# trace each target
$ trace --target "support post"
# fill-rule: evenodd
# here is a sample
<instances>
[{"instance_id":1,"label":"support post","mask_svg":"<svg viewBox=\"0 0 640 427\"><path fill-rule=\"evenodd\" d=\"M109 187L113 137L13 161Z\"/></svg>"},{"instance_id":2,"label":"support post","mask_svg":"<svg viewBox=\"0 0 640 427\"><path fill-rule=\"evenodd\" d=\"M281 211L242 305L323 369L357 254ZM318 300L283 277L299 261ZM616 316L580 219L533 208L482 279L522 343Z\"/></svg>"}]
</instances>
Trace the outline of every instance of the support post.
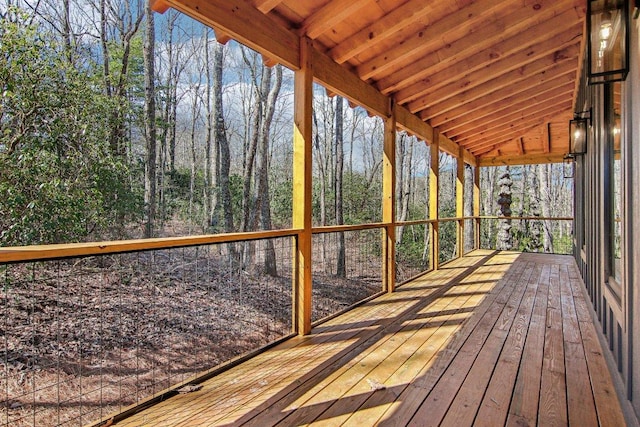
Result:
<instances>
[{"instance_id":1,"label":"support post","mask_svg":"<svg viewBox=\"0 0 640 427\"><path fill-rule=\"evenodd\" d=\"M313 68L311 59L312 43L310 39L304 38L300 42L301 69L295 72L294 81L294 125L293 158L293 228L300 229L294 249L294 262L293 323L294 331L301 335L309 334L311 329L311 317L312 277L311 273L312 237L312 114L313 92Z\"/></svg>"},{"instance_id":2,"label":"support post","mask_svg":"<svg viewBox=\"0 0 640 427\"><path fill-rule=\"evenodd\" d=\"M479 217L480 215L480 167L478 164L474 169L473 201L473 215L475 218L474 223L475 231L474 238L475 236L474 247L476 249L480 249L480 223L481 221Z\"/></svg>"},{"instance_id":3,"label":"support post","mask_svg":"<svg viewBox=\"0 0 640 427\"><path fill-rule=\"evenodd\" d=\"M462 257L464 253L464 220L462 219L464 216L464 204L465 196L464 192L465 176L465 165L462 146L460 147L457 162L456 197L456 216L459 218L457 222L457 253L458 257Z\"/></svg>"},{"instance_id":4,"label":"support post","mask_svg":"<svg viewBox=\"0 0 640 427\"><path fill-rule=\"evenodd\" d=\"M429 220L436 220L431 226L430 238L431 246L431 268L435 270L439 269L439 225L438 221L439 211L439 141L440 135L438 130L434 127L432 142L430 146L430 168L429 191Z\"/></svg>"},{"instance_id":5,"label":"support post","mask_svg":"<svg viewBox=\"0 0 640 427\"><path fill-rule=\"evenodd\" d=\"M383 291L392 292L395 290L395 267L396 205L396 124L395 104L392 101L389 117L385 119L384 126L383 181L383 199L382 204L384 228L382 258L383 268Z\"/></svg>"}]
</instances>

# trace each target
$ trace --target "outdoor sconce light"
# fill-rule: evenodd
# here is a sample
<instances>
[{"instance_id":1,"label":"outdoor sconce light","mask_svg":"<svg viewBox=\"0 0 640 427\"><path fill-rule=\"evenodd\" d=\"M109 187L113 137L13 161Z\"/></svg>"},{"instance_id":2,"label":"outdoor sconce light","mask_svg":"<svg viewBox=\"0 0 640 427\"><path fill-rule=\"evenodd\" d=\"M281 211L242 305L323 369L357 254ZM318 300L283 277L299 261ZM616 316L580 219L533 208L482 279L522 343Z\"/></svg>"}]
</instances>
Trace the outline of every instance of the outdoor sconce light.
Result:
<instances>
[{"instance_id":1,"label":"outdoor sconce light","mask_svg":"<svg viewBox=\"0 0 640 427\"><path fill-rule=\"evenodd\" d=\"M585 154L587 149L587 130L588 118L584 118L576 116L573 120L570 120L569 125L569 155L572 156Z\"/></svg>"},{"instance_id":2,"label":"outdoor sconce light","mask_svg":"<svg viewBox=\"0 0 640 427\"><path fill-rule=\"evenodd\" d=\"M568 154L564 156L563 161L563 175L565 179L569 179L574 178L574 156L570 154Z\"/></svg>"},{"instance_id":3,"label":"outdoor sconce light","mask_svg":"<svg viewBox=\"0 0 640 427\"><path fill-rule=\"evenodd\" d=\"M628 0L588 0L587 5L588 57L588 84L599 84L625 80L628 73L629 53L628 54L629 36L628 24L629 18Z\"/></svg>"}]
</instances>

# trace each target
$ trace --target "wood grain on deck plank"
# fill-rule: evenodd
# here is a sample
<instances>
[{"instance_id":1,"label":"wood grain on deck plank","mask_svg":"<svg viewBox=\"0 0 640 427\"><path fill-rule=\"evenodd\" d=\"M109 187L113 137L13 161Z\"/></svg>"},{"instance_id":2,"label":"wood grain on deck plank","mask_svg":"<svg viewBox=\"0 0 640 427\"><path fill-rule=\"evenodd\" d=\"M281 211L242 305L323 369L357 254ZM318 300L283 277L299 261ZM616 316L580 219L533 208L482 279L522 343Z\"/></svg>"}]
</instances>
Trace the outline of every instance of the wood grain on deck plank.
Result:
<instances>
[{"instance_id":1,"label":"wood grain on deck plank","mask_svg":"<svg viewBox=\"0 0 640 427\"><path fill-rule=\"evenodd\" d=\"M307 425L322 426L413 425L487 426L500 425L624 425L624 420L590 314L575 262L566 256L476 251L402 286L394 294L386 294L314 328L310 336L293 338L205 382L199 391L173 397L120 422L119 426Z\"/></svg>"}]
</instances>

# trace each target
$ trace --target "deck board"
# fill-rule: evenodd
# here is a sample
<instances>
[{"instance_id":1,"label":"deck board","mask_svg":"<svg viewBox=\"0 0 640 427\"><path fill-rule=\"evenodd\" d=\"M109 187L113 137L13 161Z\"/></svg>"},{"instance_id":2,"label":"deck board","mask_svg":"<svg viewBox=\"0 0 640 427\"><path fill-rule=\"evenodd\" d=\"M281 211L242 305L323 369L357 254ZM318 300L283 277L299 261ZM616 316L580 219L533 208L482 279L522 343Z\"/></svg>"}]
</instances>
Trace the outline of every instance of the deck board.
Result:
<instances>
[{"instance_id":1,"label":"deck board","mask_svg":"<svg viewBox=\"0 0 640 427\"><path fill-rule=\"evenodd\" d=\"M382 296L316 327L309 336L293 338L205 382L199 391L170 398L117 423L118 426L307 425L319 426L408 425L488 426L503 425L624 425L624 420L588 309L575 263L570 257L485 251L476 251L396 289L395 293Z\"/></svg>"}]
</instances>

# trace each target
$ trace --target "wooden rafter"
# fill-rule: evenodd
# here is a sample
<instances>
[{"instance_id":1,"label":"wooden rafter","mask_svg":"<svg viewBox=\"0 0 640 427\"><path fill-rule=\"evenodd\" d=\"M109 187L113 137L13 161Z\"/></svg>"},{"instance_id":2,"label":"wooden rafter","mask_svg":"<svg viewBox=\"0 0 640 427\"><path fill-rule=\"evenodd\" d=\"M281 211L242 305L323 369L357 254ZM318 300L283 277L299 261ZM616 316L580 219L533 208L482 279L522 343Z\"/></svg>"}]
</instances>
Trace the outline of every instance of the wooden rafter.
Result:
<instances>
[{"instance_id":1,"label":"wooden rafter","mask_svg":"<svg viewBox=\"0 0 640 427\"><path fill-rule=\"evenodd\" d=\"M496 44L491 37L481 38L484 34L476 34L472 40L460 39L448 44L437 50L427 55L422 59L402 68L386 77L379 79L378 84L383 93L397 92L396 97L400 103L409 102L419 97L420 93L411 94L418 87L422 79L430 87L434 85L446 75L451 79L469 72L480 69L491 63L523 50L526 47L532 48L538 43L545 40L558 38L567 39L559 34L566 31L568 23L578 24L578 32L568 36L574 38L582 32L581 16L577 9L571 8L561 13L536 24L524 31L518 32L512 30L501 34L503 40Z\"/></svg>"},{"instance_id":2,"label":"wooden rafter","mask_svg":"<svg viewBox=\"0 0 640 427\"><path fill-rule=\"evenodd\" d=\"M523 122L529 120L547 116L559 111L560 112L567 108L567 93L559 94L529 108L519 111L510 112L504 111L505 115L503 120L494 119L490 121L486 121L482 125L472 126L457 134L455 138L456 142L464 146L468 145L465 141L473 141L477 138L485 137L492 132L499 131L505 128L505 122L514 124Z\"/></svg>"},{"instance_id":3,"label":"wooden rafter","mask_svg":"<svg viewBox=\"0 0 640 427\"><path fill-rule=\"evenodd\" d=\"M281 3L282 3L283 0L255 0L254 3L255 7L263 13L267 13L269 12Z\"/></svg>"},{"instance_id":4,"label":"wooden rafter","mask_svg":"<svg viewBox=\"0 0 640 427\"><path fill-rule=\"evenodd\" d=\"M318 11L306 19L302 24L299 32L313 39L315 39L338 23L345 19L350 15L356 12L367 4L370 0L331 0Z\"/></svg>"},{"instance_id":5,"label":"wooden rafter","mask_svg":"<svg viewBox=\"0 0 640 427\"><path fill-rule=\"evenodd\" d=\"M532 88L527 94L518 96L504 103L498 102L491 104L492 110L486 108L478 109L468 114L442 124L439 128L450 137L453 138L470 129L485 126L492 123L499 122L503 122L506 115L530 110L533 111L546 105L549 100L559 96L566 97L573 89L573 84L569 82L561 86L554 86L550 88Z\"/></svg>"},{"instance_id":6,"label":"wooden rafter","mask_svg":"<svg viewBox=\"0 0 640 427\"><path fill-rule=\"evenodd\" d=\"M472 143L464 147L477 154L483 149L495 145L503 145L512 141L520 135L526 134L536 129L543 130L546 134L547 128L546 124L554 120L563 122L568 120L568 115L563 117L556 114L552 114L543 118L537 117L519 122L511 126L492 133L482 138L475 139ZM567 110L571 107L569 106Z\"/></svg>"},{"instance_id":7,"label":"wooden rafter","mask_svg":"<svg viewBox=\"0 0 640 427\"><path fill-rule=\"evenodd\" d=\"M576 70L567 63L565 73L559 75L553 74L552 79L546 80L546 73L540 73L540 84L531 87L515 84L504 90L485 97L481 97L464 103L442 114L434 116L430 120L433 126L448 130L457 126L462 125L476 118L481 118L494 115L494 111L506 107L519 104L535 97L539 95L546 96L572 82Z\"/></svg>"},{"instance_id":8,"label":"wooden rafter","mask_svg":"<svg viewBox=\"0 0 640 427\"><path fill-rule=\"evenodd\" d=\"M387 54L381 57L377 57L358 67L357 72L361 78L366 79L378 77L383 73L390 73L399 63L412 61L420 53L432 50L447 43L441 36L448 30L455 29L456 35L451 37L460 38L465 34L479 29L485 22L483 18L507 7L504 3L490 0L480 0L469 5L424 28L413 35Z\"/></svg>"},{"instance_id":9,"label":"wooden rafter","mask_svg":"<svg viewBox=\"0 0 640 427\"><path fill-rule=\"evenodd\" d=\"M437 56L430 58L436 64L430 68L434 71L427 78L428 80L412 84L394 94L398 102L402 103L411 102L420 98L429 98L435 91L468 82L473 82L477 84L496 78L510 71L521 67L553 53L562 48L574 45L576 37L580 35L582 30L582 25L578 24L568 30L557 33L551 29L563 28L558 25L559 21L555 21L542 24L547 31L554 35L552 39L548 39L541 42L535 39L527 41L530 36L521 34L500 45L501 52L497 52L495 48L490 48L469 57L449 67L444 66ZM462 83L459 76L464 76ZM557 18L566 19L562 15ZM414 73L415 77L422 73Z\"/></svg>"},{"instance_id":10,"label":"wooden rafter","mask_svg":"<svg viewBox=\"0 0 640 427\"><path fill-rule=\"evenodd\" d=\"M488 82L482 86L476 87L449 98L438 105L420 110L420 117L426 120L434 116L448 112L456 108L471 102L476 101L482 102L482 100L489 104L503 99L507 96L520 93L530 88L546 82L551 78L569 73L575 73L576 69L576 63L568 59L566 61L550 66L546 63L542 65L535 63L526 69L520 70L515 70L503 76L501 80ZM524 85L519 84L528 77L537 84Z\"/></svg>"},{"instance_id":11,"label":"wooden rafter","mask_svg":"<svg viewBox=\"0 0 640 427\"><path fill-rule=\"evenodd\" d=\"M524 64L520 67L510 67L485 73L478 72L472 77L480 77L482 81L475 80L471 77L450 85L441 88L407 105L409 110L413 112L428 108L437 104L439 109L443 103L435 100L449 100L460 94L465 94L468 98L471 93L474 98L479 98L523 80L531 75L544 72L548 69L562 63L570 63L575 70L575 60L577 56L577 47L573 45L545 55L542 59ZM493 78L489 79L490 74Z\"/></svg>"},{"instance_id":12,"label":"wooden rafter","mask_svg":"<svg viewBox=\"0 0 640 427\"><path fill-rule=\"evenodd\" d=\"M336 46L329 52L330 56L338 63L343 63L360 53L366 50L373 45L382 42L405 27L418 21L428 17L437 2L429 2L425 4L424 0L411 0L395 9L381 19L364 28Z\"/></svg>"}]
</instances>

